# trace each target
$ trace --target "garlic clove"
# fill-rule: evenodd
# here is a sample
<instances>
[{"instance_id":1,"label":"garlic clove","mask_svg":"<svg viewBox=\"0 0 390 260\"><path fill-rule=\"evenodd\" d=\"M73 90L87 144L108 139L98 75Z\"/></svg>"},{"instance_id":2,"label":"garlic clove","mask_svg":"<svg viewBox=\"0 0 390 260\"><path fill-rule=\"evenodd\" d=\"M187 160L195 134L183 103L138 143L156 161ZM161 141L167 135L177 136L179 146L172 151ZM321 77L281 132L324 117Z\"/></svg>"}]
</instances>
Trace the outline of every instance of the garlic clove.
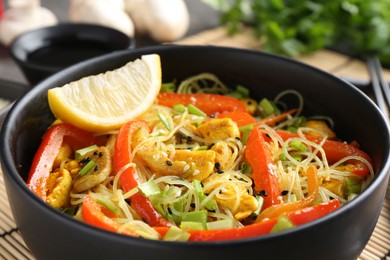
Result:
<instances>
[{"instance_id":1,"label":"garlic clove","mask_svg":"<svg viewBox=\"0 0 390 260\"><path fill-rule=\"evenodd\" d=\"M9 45L16 37L25 32L36 29L57 24L58 20L52 11L46 8L39 5L39 1L35 0L13 0L9 2L12 7L4 12L2 20L0 22L0 41L5 45Z\"/></svg>"},{"instance_id":2,"label":"garlic clove","mask_svg":"<svg viewBox=\"0 0 390 260\"><path fill-rule=\"evenodd\" d=\"M116 1L108 0L72 0L69 10L69 21L73 22L86 23L96 24L113 28L118 30L126 34L131 37L134 36L134 25L131 19L124 10L124 4L123 0L114 0Z\"/></svg>"}]
</instances>

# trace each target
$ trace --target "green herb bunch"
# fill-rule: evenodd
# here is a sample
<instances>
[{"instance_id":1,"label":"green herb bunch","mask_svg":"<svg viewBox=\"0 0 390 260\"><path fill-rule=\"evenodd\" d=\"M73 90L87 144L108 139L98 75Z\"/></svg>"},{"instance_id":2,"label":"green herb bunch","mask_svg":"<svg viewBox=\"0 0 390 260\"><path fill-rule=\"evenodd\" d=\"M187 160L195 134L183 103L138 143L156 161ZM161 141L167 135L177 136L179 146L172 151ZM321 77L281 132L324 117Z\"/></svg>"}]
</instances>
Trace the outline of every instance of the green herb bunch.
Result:
<instances>
[{"instance_id":1,"label":"green herb bunch","mask_svg":"<svg viewBox=\"0 0 390 260\"><path fill-rule=\"evenodd\" d=\"M385 64L390 65L390 0L269 0L202 0L220 10L221 23L225 25L231 35L239 32L242 24L253 27L256 34L260 40L264 51L292 56L311 53L322 48L332 48L345 50L352 56L378 55Z\"/></svg>"}]
</instances>

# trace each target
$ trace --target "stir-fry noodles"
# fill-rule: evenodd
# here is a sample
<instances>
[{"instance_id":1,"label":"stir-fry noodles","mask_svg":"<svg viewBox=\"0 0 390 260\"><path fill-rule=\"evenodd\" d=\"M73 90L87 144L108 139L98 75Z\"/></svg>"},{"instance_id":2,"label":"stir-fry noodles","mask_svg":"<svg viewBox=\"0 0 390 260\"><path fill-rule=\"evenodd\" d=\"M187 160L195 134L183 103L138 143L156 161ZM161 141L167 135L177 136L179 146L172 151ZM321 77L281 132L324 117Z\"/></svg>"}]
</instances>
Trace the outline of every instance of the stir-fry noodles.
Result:
<instances>
[{"instance_id":1,"label":"stir-fry noodles","mask_svg":"<svg viewBox=\"0 0 390 260\"><path fill-rule=\"evenodd\" d=\"M246 87L238 85L235 89L228 88L215 74L203 73L184 80L178 85L174 82L163 83L159 97L150 109L139 117L123 125L119 130L103 133L90 133L67 124L56 121L49 129L47 134L66 129L71 138L64 138L60 145L43 193L35 192L49 204L89 224L118 233L152 239L186 241L237 239L280 231L300 225L329 213L353 199L366 187L374 175L370 157L360 149L356 141L349 143L343 142L332 129L334 121L321 115L311 118L304 116L304 101L299 92L291 89L278 94L274 99L254 100ZM286 99L294 99L298 105L290 108L284 103ZM76 141L86 144L76 150L72 142Z\"/></svg>"}]
</instances>

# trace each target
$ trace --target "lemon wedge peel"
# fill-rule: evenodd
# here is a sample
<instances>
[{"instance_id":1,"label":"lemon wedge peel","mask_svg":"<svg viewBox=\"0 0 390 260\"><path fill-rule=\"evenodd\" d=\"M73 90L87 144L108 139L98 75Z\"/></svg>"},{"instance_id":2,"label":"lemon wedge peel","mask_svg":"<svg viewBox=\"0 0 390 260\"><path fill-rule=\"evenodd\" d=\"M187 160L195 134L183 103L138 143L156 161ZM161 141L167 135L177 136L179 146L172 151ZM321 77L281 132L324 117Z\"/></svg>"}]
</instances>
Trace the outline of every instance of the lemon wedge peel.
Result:
<instances>
[{"instance_id":1,"label":"lemon wedge peel","mask_svg":"<svg viewBox=\"0 0 390 260\"><path fill-rule=\"evenodd\" d=\"M93 132L104 132L117 129L125 123L137 117L143 113L153 105L161 87L161 63L159 55L155 54L143 55L140 59L132 61L117 69L96 75L89 76L67 84L61 87L53 88L48 91L48 101L52 112L56 118L64 122L70 123L85 130Z\"/></svg>"}]
</instances>

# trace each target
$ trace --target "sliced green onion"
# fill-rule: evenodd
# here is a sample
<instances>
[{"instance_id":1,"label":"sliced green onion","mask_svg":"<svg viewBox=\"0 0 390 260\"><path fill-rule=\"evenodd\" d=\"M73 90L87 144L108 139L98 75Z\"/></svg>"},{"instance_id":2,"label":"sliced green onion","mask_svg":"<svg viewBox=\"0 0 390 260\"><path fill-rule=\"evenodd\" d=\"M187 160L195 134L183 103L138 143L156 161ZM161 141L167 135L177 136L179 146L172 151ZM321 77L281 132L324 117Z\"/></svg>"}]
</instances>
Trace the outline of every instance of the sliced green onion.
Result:
<instances>
[{"instance_id":1,"label":"sliced green onion","mask_svg":"<svg viewBox=\"0 0 390 260\"><path fill-rule=\"evenodd\" d=\"M278 232L289 229L294 228L295 226L287 216L283 216L283 215L279 217L277 222L273 228L271 229L271 233Z\"/></svg>"},{"instance_id":2,"label":"sliced green onion","mask_svg":"<svg viewBox=\"0 0 390 260\"><path fill-rule=\"evenodd\" d=\"M232 91L234 92L231 92L227 94L226 95L230 97L237 98L235 99L239 99L243 98L242 94L237 91Z\"/></svg>"},{"instance_id":3,"label":"sliced green onion","mask_svg":"<svg viewBox=\"0 0 390 260\"><path fill-rule=\"evenodd\" d=\"M207 197L208 196L204 194L202 185L200 181L199 180L195 180L194 179L193 184L195 190L195 194L199 197L199 199L202 203ZM217 204L215 200L214 199L210 199L206 202L205 207L209 210L215 210L217 206Z\"/></svg>"},{"instance_id":4,"label":"sliced green onion","mask_svg":"<svg viewBox=\"0 0 390 260\"><path fill-rule=\"evenodd\" d=\"M240 169L244 175L250 175L252 172L252 166L246 162L244 162L240 165Z\"/></svg>"},{"instance_id":5,"label":"sliced green onion","mask_svg":"<svg viewBox=\"0 0 390 260\"><path fill-rule=\"evenodd\" d=\"M61 211L62 212L66 214L71 216L75 216L76 212L76 208L72 207L65 207L67 208L62 208Z\"/></svg>"},{"instance_id":6,"label":"sliced green onion","mask_svg":"<svg viewBox=\"0 0 390 260\"><path fill-rule=\"evenodd\" d=\"M237 85L236 88L236 92L241 93L239 94L243 95L241 96L246 98L249 97L249 90L248 88L241 85Z\"/></svg>"},{"instance_id":7,"label":"sliced green onion","mask_svg":"<svg viewBox=\"0 0 390 260\"><path fill-rule=\"evenodd\" d=\"M183 113L188 109L182 104L177 104L173 106L173 110L178 113Z\"/></svg>"},{"instance_id":8,"label":"sliced green onion","mask_svg":"<svg viewBox=\"0 0 390 260\"><path fill-rule=\"evenodd\" d=\"M87 153L91 151L93 151L99 148L98 147L97 145L92 145L78 150L76 150L75 155L75 159L78 159L85 155Z\"/></svg>"},{"instance_id":9,"label":"sliced green onion","mask_svg":"<svg viewBox=\"0 0 390 260\"><path fill-rule=\"evenodd\" d=\"M176 86L174 82L169 82L167 83L163 83L161 86L160 92L165 93L170 93L175 92L176 88Z\"/></svg>"},{"instance_id":10,"label":"sliced green onion","mask_svg":"<svg viewBox=\"0 0 390 260\"><path fill-rule=\"evenodd\" d=\"M296 194L291 194L290 197L289 202L293 202L297 201L297 199Z\"/></svg>"},{"instance_id":11,"label":"sliced green onion","mask_svg":"<svg viewBox=\"0 0 390 260\"><path fill-rule=\"evenodd\" d=\"M293 126L289 126L288 128L287 126L287 131L291 133L297 133L298 128Z\"/></svg>"},{"instance_id":12,"label":"sliced green onion","mask_svg":"<svg viewBox=\"0 0 390 260\"><path fill-rule=\"evenodd\" d=\"M215 221L209 222L207 224L207 229L210 230L226 229L230 229L234 228L234 220L232 219L224 219L222 220Z\"/></svg>"},{"instance_id":13,"label":"sliced green onion","mask_svg":"<svg viewBox=\"0 0 390 260\"><path fill-rule=\"evenodd\" d=\"M160 120L163 124L167 130L171 131L172 129L172 127L169 121L160 113L157 114Z\"/></svg>"},{"instance_id":14,"label":"sliced green onion","mask_svg":"<svg viewBox=\"0 0 390 260\"><path fill-rule=\"evenodd\" d=\"M149 196L157 195L161 193L160 187L157 184L153 179L152 179L148 181L143 183L138 186L138 190L146 197L151 197Z\"/></svg>"},{"instance_id":15,"label":"sliced green onion","mask_svg":"<svg viewBox=\"0 0 390 260\"><path fill-rule=\"evenodd\" d=\"M344 193L348 196L352 194L359 194L361 191L362 183L360 179L356 177L348 177L344 179L343 186Z\"/></svg>"},{"instance_id":16,"label":"sliced green onion","mask_svg":"<svg viewBox=\"0 0 390 260\"><path fill-rule=\"evenodd\" d=\"M207 150L208 148L208 146L200 146L195 150Z\"/></svg>"},{"instance_id":17,"label":"sliced green onion","mask_svg":"<svg viewBox=\"0 0 390 260\"><path fill-rule=\"evenodd\" d=\"M299 140L294 140L289 143L289 145L290 147L302 152L304 152L308 150L308 147Z\"/></svg>"},{"instance_id":18,"label":"sliced green onion","mask_svg":"<svg viewBox=\"0 0 390 260\"><path fill-rule=\"evenodd\" d=\"M185 222L197 222L202 224L202 228L205 229L208 227L206 226L208 214L206 210L199 210L201 211L185 212L182 215L182 223Z\"/></svg>"},{"instance_id":19,"label":"sliced green onion","mask_svg":"<svg viewBox=\"0 0 390 260\"><path fill-rule=\"evenodd\" d=\"M96 202L104 206L108 209L113 213L116 214L118 213L118 209L117 209L112 201L108 200L97 199Z\"/></svg>"},{"instance_id":20,"label":"sliced green onion","mask_svg":"<svg viewBox=\"0 0 390 260\"><path fill-rule=\"evenodd\" d=\"M248 138L251 132L254 128L254 124L250 124L246 125L239 127L239 130L242 134L241 142L244 144L246 144Z\"/></svg>"},{"instance_id":21,"label":"sliced green onion","mask_svg":"<svg viewBox=\"0 0 390 260\"><path fill-rule=\"evenodd\" d=\"M274 103L266 98L263 98L259 103L259 109L263 114L265 116L269 116L271 115L280 113L279 109L278 109Z\"/></svg>"},{"instance_id":22,"label":"sliced green onion","mask_svg":"<svg viewBox=\"0 0 390 260\"><path fill-rule=\"evenodd\" d=\"M258 202L258 207L253 213L257 216L259 215L263 206L264 200L265 199L261 196L256 196L256 198Z\"/></svg>"},{"instance_id":23,"label":"sliced green onion","mask_svg":"<svg viewBox=\"0 0 390 260\"><path fill-rule=\"evenodd\" d=\"M86 164L85 164L83 168L78 172L78 176L81 177L85 175L91 171L96 165L96 163L92 160L91 160Z\"/></svg>"},{"instance_id":24,"label":"sliced green onion","mask_svg":"<svg viewBox=\"0 0 390 260\"><path fill-rule=\"evenodd\" d=\"M191 104L190 103L187 107L189 113L195 115L204 117L208 117L206 116L208 115L201 110L195 106Z\"/></svg>"},{"instance_id":25,"label":"sliced green onion","mask_svg":"<svg viewBox=\"0 0 390 260\"><path fill-rule=\"evenodd\" d=\"M187 232L186 232L179 228L175 226L171 226L165 235L162 239L164 241L181 241L183 242L188 241L188 240L191 235Z\"/></svg>"},{"instance_id":26,"label":"sliced green onion","mask_svg":"<svg viewBox=\"0 0 390 260\"><path fill-rule=\"evenodd\" d=\"M182 221L180 225L180 228L183 230L203 230L205 229L202 223L198 222L186 221Z\"/></svg>"}]
</instances>

